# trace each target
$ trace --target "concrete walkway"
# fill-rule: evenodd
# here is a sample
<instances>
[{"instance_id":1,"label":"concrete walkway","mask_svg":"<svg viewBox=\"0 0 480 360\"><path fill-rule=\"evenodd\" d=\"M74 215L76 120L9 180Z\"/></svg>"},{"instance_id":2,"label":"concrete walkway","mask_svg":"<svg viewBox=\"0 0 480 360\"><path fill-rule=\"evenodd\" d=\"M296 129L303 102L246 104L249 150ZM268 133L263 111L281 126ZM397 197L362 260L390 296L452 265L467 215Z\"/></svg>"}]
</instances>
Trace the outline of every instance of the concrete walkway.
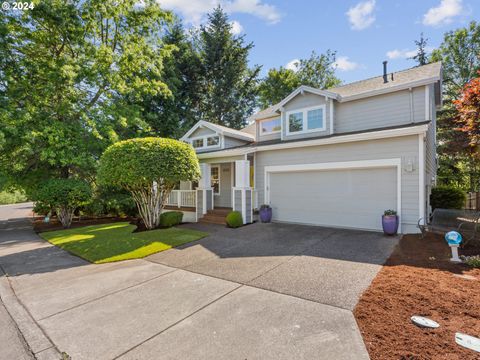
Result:
<instances>
[{"instance_id":1,"label":"concrete walkway","mask_svg":"<svg viewBox=\"0 0 480 360\"><path fill-rule=\"evenodd\" d=\"M0 266L8 276L0 277L0 296L14 321L36 359L58 359L62 350L75 359L320 359L369 359L351 310L361 291L369 283L395 243L394 239L386 239L388 246L381 245L378 234L357 233L366 237L367 244L376 244L382 248L373 255L353 243L362 239L350 240L354 250L343 249L341 257L329 247L344 238L337 231L304 227L293 228L286 225L247 226L235 234L219 226L208 228L212 235L198 242L151 256L147 259L99 265L92 265L42 241L21 218L27 216L28 208L0 209ZM333 271L342 280L336 286L331 279ZM360 287L355 284L367 274ZM343 291L347 300L340 299Z\"/></svg>"}]
</instances>

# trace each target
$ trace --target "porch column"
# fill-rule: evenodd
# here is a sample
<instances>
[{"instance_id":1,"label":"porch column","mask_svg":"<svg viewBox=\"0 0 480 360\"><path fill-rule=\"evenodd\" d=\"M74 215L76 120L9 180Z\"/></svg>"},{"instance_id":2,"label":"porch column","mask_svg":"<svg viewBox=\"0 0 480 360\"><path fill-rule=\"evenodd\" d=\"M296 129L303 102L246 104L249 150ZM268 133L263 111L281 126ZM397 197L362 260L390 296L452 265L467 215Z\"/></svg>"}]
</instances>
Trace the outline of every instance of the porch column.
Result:
<instances>
[{"instance_id":1,"label":"porch column","mask_svg":"<svg viewBox=\"0 0 480 360\"><path fill-rule=\"evenodd\" d=\"M252 196L253 192L250 186L250 161L246 160L235 160L235 183L232 192L232 206L233 210L241 212L244 224L251 223L253 218L253 205Z\"/></svg>"},{"instance_id":2,"label":"porch column","mask_svg":"<svg viewBox=\"0 0 480 360\"><path fill-rule=\"evenodd\" d=\"M213 209L213 190L210 179L211 173L210 164L206 163L200 163L201 177L199 180L199 185L196 190L197 190L197 205L196 203L197 218L201 218L209 210Z\"/></svg>"}]
</instances>

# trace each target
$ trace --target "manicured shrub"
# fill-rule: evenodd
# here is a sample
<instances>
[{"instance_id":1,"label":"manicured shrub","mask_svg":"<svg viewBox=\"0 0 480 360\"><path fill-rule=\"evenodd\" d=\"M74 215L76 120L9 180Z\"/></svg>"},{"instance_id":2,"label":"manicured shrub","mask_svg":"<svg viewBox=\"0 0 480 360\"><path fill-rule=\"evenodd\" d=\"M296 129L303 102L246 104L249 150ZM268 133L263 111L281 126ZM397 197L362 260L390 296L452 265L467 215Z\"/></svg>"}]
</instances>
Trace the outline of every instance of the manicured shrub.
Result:
<instances>
[{"instance_id":1,"label":"manicured shrub","mask_svg":"<svg viewBox=\"0 0 480 360\"><path fill-rule=\"evenodd\" d=\"M43 184L36 193L35 198L35 208L42 211L44 213L48 208L50 212L55 212L63 226L66 228L70 227L74 213L77 209L86 204L90 200L92 195L90 185L84 181L77 179L51 179Z\"/></svg>"},{"instance_id":2,"label":"manicured shrub","mask_svg":"<svg viewBox=\"0 0 480 360\"><path fill-rule=\"evenodd\" d=\"M130 192L137 206L139 214L147 229L152 229L158 227L160 220L160 215L165 199L179 181L188 181L197 180L200 176L200 170L196 153L190 145L173 139L155 138L151 137L132 139L115 143L108 148L101 157L98 177L100 184L118 187Z\"/></svg>"},{"instance_id":3,"label":"manicured shrub","mask_svg":"<svg viewBox=\"0 0 480 360\"><path fill-rule=\"evenodd\" d=\"M227 215L226 220L227 225L232 228L237 228L243 225L243 220L242 215L240 212L236 211L232 211Z\"/></svg>"},{"instance_id":4,"label":"manicured shrub","mask_svg":"<svg viewBox=\"0 0 480 360\"><path fill-rule=\"evenodd\" d=\"M26 197L25 193L19 190L12 190L10 191L4 191L0 192L0 205L9 204L13 204L27 201L27 197Z\"/></svg>"},{"instance_id":5,"label":"manicured shrub","mask_svg":"<svg viewBox=\"0 0 480 360\"><path fill-rule=\"evenodd\" d=\"M438 208L451 209L460 209L464 206L466 198L466 194L460 189L454 187L448 186L438 186L433 188L430 197L430 202L432 209Z\"/></svg>"},{"instance_id":6,"label":"manicured shrub","mask_svg":"<svg viewBox=\"0 0 480 360\"><path fill-rule=\"evenodd\" d=\"M160 226L165 227L171 227L177 225L181 223L183 218L183 214L182 212L174 211L168 211L170 212L165 212L161 214L160 219Z\"/></svg>"}]
</instances>

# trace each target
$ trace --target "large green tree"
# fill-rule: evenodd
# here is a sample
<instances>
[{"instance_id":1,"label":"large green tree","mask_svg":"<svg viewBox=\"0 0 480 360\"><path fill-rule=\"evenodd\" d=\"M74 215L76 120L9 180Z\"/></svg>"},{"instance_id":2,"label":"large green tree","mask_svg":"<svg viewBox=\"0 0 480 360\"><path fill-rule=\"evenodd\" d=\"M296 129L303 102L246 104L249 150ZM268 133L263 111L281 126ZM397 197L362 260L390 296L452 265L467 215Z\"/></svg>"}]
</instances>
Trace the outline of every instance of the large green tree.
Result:
<instances>
[{"instance_id":1,"label":"large green tree","mask_svg":"<svg viewBox=\"0 0 480 360\"><path fill-rule=\"evenodd\" d=\"M261 82L259 86L259 102L262 108L272 105L279 102L300 85L306 85L321 89L327 89L339 85L341 81L335 74L335 65L336 55L334 51L328 50L322 54L318 54L313 50L309 58L299 60L296 64L296 71L281 67L278 69L270 69L267 75Z\"/></svg>"},{"instance_id":2,"label":"large green tree","mask_svg":"<svg viewBox=\"0 0 480 360\"><path fill-rule=\"evenodd\" d=\"M254 110L256 102L258 75L260 70L259 66L248 67L248 55L253 47L253 43L245 43L244 36L239 36L232 34L232 28L227 15L221 7L216 7L208 17L208 22L200 28L196 39L196 43L201 61L201 99L199 109L198 118L222 125L238 129L244 126L247 118Z\"/></svg>"},{"instance_id":3,"label":"large green tree","mask_svg":"<svg viewBox=\"0 0 480 360\"><path fill-rule=\"evenodd\" d=\"M21 12L0 12L0 171L31 189L40 178L78 176L91 179L98 159L107 146L122 137L129 137L142 131L149 126L142 119L139 107L125 102L119 104L115 99L126 96L140 98L147 95L171 95L168 87L161 79L164 58L168 56L172 48L161 43L159 37L166 22L170 21L170 14L163 11L155 0L145 0L140 4L135 0L43 0L36 2L35 9Z\"/></svg>"},{"instance_id":4,"label":"large green tree","mask_svg":"<svg viewBox=\"0 0 480 360\"><path fill-rule=\"evenodd\" d=\"M199 54L194 48L192 38L185 31L179 19L175 18L174 22L166 27L162 40L164 45L174 46L172 56L165 59L162 74L151 74L152 77L165 82L171 92L171 96L166 96L162 93L148 94L140 98L133 96L128 97L129 103L141 107L141 117L148 125L149 133L155 136L179 138L198 120L199 106L201 95L202 74ZM119 97L120 104L125 100Z\"/></svg>"},{"instance_id":5,"label":"large green tree","mask_svg":"<svg viewBox=\"0 0 480 360\"><path fill-rule=\"evenodd\" d=\"M461 92L464 86L475 77L480 67L480 25L473 20L467 27L448 32L444 35L444 39L439 48L433 51L430 60L433 62L442 60L443 72L443 107L437 116L437 133L439 160L439 168L438 175L440 183L462 187L464 190L479 191L480 171L480 166L470 150L465 144L465 133L458 130L458 125L455 120L458 114L453 102L461 96Z\"/></svg>"}]
</instances>

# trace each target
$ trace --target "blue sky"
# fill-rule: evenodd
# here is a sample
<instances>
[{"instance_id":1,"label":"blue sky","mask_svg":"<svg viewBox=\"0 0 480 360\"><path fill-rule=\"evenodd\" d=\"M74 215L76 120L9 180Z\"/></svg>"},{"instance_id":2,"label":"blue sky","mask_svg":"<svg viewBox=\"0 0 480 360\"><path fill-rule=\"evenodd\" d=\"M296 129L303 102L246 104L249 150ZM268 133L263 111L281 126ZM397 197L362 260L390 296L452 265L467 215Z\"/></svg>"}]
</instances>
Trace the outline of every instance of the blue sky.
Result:
<instances>
[{"instance_id":1,"label":"blue sky","mask_svg":"<svg viewBox=\"0 0 480 360\"><path fill-rule=\"evenodd\" d=\"M297 59L308 57L312 50L321 53L329 49L336 50L338 63L337 76L346 83L382 74L382 60L388 60L390 72L414 66L415 62L406 59L415 48L414 40L419 38L421 31L428 38L430 47L435 47L440 44L446 31L466 26L470 21L478 18L480 11L480 0L344 0L324 1L304 0L288 1L266 0L165 0L160 2L164 7L173 10L180 15L188 26L197 26L205 21L205 14L219 3L225 8L234 24L234 31L245 35L246 40L256 44L250 55L250 63L263 65L262 75L266 74L269 68L290 65Z\"/></svg>"}]
</instances>

